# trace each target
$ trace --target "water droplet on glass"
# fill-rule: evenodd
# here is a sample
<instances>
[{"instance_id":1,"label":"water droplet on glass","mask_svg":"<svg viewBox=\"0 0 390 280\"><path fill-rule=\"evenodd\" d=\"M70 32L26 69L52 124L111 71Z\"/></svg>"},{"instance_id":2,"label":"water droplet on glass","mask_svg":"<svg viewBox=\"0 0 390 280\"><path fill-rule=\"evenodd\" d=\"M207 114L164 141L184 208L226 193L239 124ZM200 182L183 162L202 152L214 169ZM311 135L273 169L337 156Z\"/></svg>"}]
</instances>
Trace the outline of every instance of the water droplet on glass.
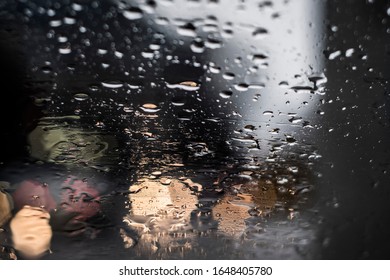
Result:
<instances>
[{"instance_id":1,"label":"water droplet on glass","mask_svg":"<svg viewBox=\"0 0 390 280\"><path fill-rule=\"evenodd\" d=\"M171 102L172 105L177 106L183 106L185 105L185 101L183 100L177 99L173 99Z\"/></svg>"},{"instance_id":2,"label":"water droplet on glass","mask_svg":"<svg viewBox=\"0 0 390 280\"><path fill-rule=\"evenodd\" d=\"M251 125L247 125L243 128L246 130L250 131L254 131L255 130L255 126Z\"/></svg>"},{"instance_id":3,"label":"water droplet on glass","mask_svg":"<svg viewBox=\"0 0 390 280\"><path fill-rule=\"evenodd\" d=\"M254 54L252 57L252 61L256 64L261 64L265 63L268 58L269 57L263 54Z\"/></svg>"},{"instance_id":4,"label":"water droplet on glass","mask_svg":"<svg viewBox=\"0 0 390 280\"><path fill-rule=\"evenodd\" d=\"M100 47L97 51L97 54L102 55L108 54L106 53L109 52L105 49L100 49Z\"/></svg>"},{"instance_id":5,"label":"water droplet on glass","mask_svg":"<svg viewBox=\"0 0 390 280\"><path fill-rule=\"evenodd\" d=\"M226 91L221 91L219 94L219 96L226 99L230 98L233 94L233 92L228 90L224 90Z\"/></svg>"},{"instance_id":6,"label":"water droplet on glass","mask_svg":"<svg viewBox=\"0 0 390 280\"><path fill-rule=\"evenodd\" d=\"M84 101L88 99L89 98L88 94L82 93L77 93L75 94L74 94L73 98L78 101Z\"/></svg>"},{"instance_id":7,"label":"water droplet on glass","mask_svg":"<svg viewBox=\"0 0 390 280\"><path fill-rule=\"evenodd\" d=\"M298 123L302 121L302 118L300 117L293 117L289 119L289 123L290 122L294 124Z\"/></svg>"},{"instance_id":8,"label":"water droplet on glass","mask_svg":"<svg viewBox=\"0 0 390 280\"><path fill-rule=\"evenodd\" d=\"M268 111L265 111L264 110L263 115L267 116L265 115L273 115L273 111L266 110Z\"/></svg>"},{"instance_id":9,"label":"water droplet on glass","mask_svg":"<svg viewBox=\"0 0 390 280\"><path fill-rule=\"evenodd\" d=\"M200 87L200 85L195 82L191 81L186 81L176 84L171 84L167 83L167 87L170 88L176 88L185 90L190 91L195 91L199 89Z\"/></svg>"},{"instance_id":10,"label":"water droplet on glass","mask_svg":"<svg viewBox=\"0 0 390 280\"><path fill-rule=\"evenodd\" d=\"M182 26L179 26L177 29L178 34L182 35L183 36L192 37L196 37L196 30L195 26L191 23L188 23Z\"/></svg>"},{"instance_id":11,"label":"water droplet on glass","mask_svg":"<svg viewBox=\"0 0 390 280\"><path fill-rule=\"evenodd\" d=\"M141 52L142 57L146 58L151 59L154 57L154 52L152 51L145 51Z\"/></svg>"},{"instance_id":12,"label":"water droplet on glass","mask_svg":"<svg viewBox=\"0 0 390 280\"><path fill-rule=\"evenodd\" d=\"M58 40L59 43L66 43L68 40L69 39L65 36L58 36L57 40Z\"/></svg>"},{"instance_id":13,"label":"water droplet on glass","mask_svg":"<svg viewBox=\"0 0 390 280\"><path fill-rule=\"evenodd\" d=\"M64 46L58 49L59 53L62 54L69 54L71 53L71 49L70 45L65 45L67 46Z\"/></svg>"},{"instance_id":14,"label":"water droplet on glass","mask_svg":"<svg viewBox=\"0 0 390 280\"><path fill-rule=\"evenodd\" d=\"M221 43L223 42L217 39L214 39L208 38L205 43L205 46L210 49L214 49L221 48L223 44Z\"/></svg>"},{"instance_id":15,"label":"water droplet on glass","mask_svg":"<svg viewBox=\"0 0 390 280\"><path fill-rule=\"evenodd\" d=\"M121 59L124 55L122 52L116 51L115 50L114 54L117 58Z\"/></svg>"},{"instance_id":16,"label":"water droplet on glass","mask_svg":"<svg viewBox=\"0 0 390 280\"><path fill-rule=\"evenodd\" d=\"M289 83L286 81L281 81L278 85L282 88L288 88L289 87Z\"/></svg>"},{"instance_id":17,"label":"water droplet on glass","mask_svg":"<svg viewBox=\"0 0 390 280\"><path fill-rule=\"evenodd\" d=\"M125 10L122 13L125 18L130 20L134 20L141 19L143 16L143 14L142 10L136 7L132 7Z\"/></svg>"},{"instance_id":18,"label":"water droplet on glass","mask_svg":"<svg viewBox=\"0 0 390 280\"><path fill-rule=\"evenodd\" d=\"M123 82L117 81L105 81L101 83L102 85L103 86L107 88L114 89L119 88L124 86Z\"/></svg>"},{"instance_id":19,"label":"water droplet on glass","mask_svg":"<svg viewBox=\"0 0 390 280\"><path fill-rule=\"evenodd\" d=\"M62 25L62 21L60 20L53 20L49 22L49 25L52 27L58 27Z\"/></svg>"},{"instance_id":20,"label":"water droplet on glass","mask_svg":"<svg viewBox=\"0 0 390 280\"><path fill-rule=\"evenodd\" d=\"M71 6L74 11L82 11L83 10L83 6L79 4L75 3L74 2Z\"/></svg>"},{"instance_id":21,"label":"water droplet on glass","mask_svg":"<svg viewBox=\"0 0 390 280\"><path fill-rule=\"evenodd\" d=\"M329 53L328 58L329 60L333 60L339 56L341 55L341 51L339 50Z\"/></svg>"},{"instance_id":22,"label":"water droplet on glass","mask_svg":"<svg viewBox=\"0 0 390 280\"><path fill-rule=\"evenodd\" d=\"M223 74L223 78L226 80L231 80L235 78L235 74L230 72L227 72Z\"/></svg>"},{"instance_id":23,"label":"water droplet on glass","mask_svg":"<svg viewBox=\"0 0 390 280\"><path fill-rule=\"evenodd\" d=\"M214 65L210 65L209 68L211 73L216 74L220 73L221 69L222 68Z\"/></svg>"},{"instance_id":24,"label":"water droplet on glass","mask_svg":"<svg viewBox=\"0 0 390 280\"><path fill-rule=\"evenodd\" d=\"M247 91L249 87L249 85L244 83L242 83L234 85L235 89L239 91Z\"/></svg>"},{"instance_id":25,"label":"water droplet on glass","mask_svg":"<svg viewBox=\"0 0 390 280\"><path fill-rule=\"evenodd\" d=\"M202 39L195 39L191 44L190 46L191 50L195 53L203 53L205 49L205 47L204 43Z\"/></svg>"},{"instance_id":26,"label":"water droplet on glass","mask_svg":"<svg viewBox=\"0 0 390 280\"><path fill-rule=\"evenodd\" d=\"M264 28L256 28L253 32L252 34L255 39L261 39L265 38L268 34L268 30L267 30Z\"/></svg>"},{"instance_id":27,"label":"water droplet on glass","mask_svg":"<svg viewBox=\"0 0 390 280\"><path fill-rule=\"evenodd\" d=\"M76 23L76 19L75 18L65 17L64 19L64 23L68 25L71 25Z\"/></svg>"},{"instance_id":28,"label":"water droplet on glass","mask_svg":"<svg viewBox=\"0 0 390 280\"><path fill-rule=\"evenodd\" d=\"M156 105L152 103L145 103L147 104L143 104L140 108L145 112L150 113L154 113L159 111L160 110L157 105Z\"/></svg>"},{"instance_id":29,"label":"water droplet on glass","mask_svg":"<svg viewBox=\"0 0 390 280\"><path fill-rule=\"evenodd\" d=\"M354 51L354 50L355 49L351 48L347 50L346 49L345 56L347 57L351 57L353 55Z\"/></svg>"},{"instance_id":30,"label":"water droplet on glass","mask_svg":"<svg viewBox=\"0 0 390 280\"><path fill-rule=\"evenodd\" d=\"M156 24L161 25L167 25L169 24L169 20L167 18L163 17L159 17L155 19Z\"/></svg>"}]
</instances>

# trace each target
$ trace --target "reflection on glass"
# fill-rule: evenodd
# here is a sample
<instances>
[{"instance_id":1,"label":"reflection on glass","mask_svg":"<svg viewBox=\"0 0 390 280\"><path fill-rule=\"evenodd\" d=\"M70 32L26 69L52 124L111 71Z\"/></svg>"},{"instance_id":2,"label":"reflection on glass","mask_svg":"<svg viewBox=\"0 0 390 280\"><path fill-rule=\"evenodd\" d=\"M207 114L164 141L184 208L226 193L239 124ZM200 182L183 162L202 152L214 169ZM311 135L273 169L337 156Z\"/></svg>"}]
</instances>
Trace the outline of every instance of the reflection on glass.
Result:
<instances>
[{"instance_id":1,"label":"reflection on glass","mask_svg":"<svg viewBox=\"0 0 390 280\"><path fill-rule=\"evenodd\" d=\"M99 216L102 208L108 208L113 220L121 219L110 228L121 241L121 248L108 254L128 257L153 258L301 258L314 238L315 224L305 219L313 185L310 168L320 156L311 144L319 114L317 108L328 80L323 71L322 46L324 4L319 1L284 2L228 1L129 1L95 1L91 3L64 3L39 9L40 19L16 11L29 18L28 34L36 39L26 42L30 59L26 65L33 80L31 88L36 90L33 106L40 108L45 115L28 134L30 169L38 168L41 173L32 175L55 190L52 203L30 204L30 191L40 189L33 186L32 178L27 178L29 190L20 190L25 196L18 207L47 205L60 223L53 228L64 226L74 233L84 229L88 218ZM113 183L103 188L105 195L88 179L93 172ZM61 247L50 256L61 258ZM35 196L41 199L48 196L41 192ZM89 235L96 237L100 231ZM77 213L70 216L63 212Z\"/></svg>"}]
</instances>

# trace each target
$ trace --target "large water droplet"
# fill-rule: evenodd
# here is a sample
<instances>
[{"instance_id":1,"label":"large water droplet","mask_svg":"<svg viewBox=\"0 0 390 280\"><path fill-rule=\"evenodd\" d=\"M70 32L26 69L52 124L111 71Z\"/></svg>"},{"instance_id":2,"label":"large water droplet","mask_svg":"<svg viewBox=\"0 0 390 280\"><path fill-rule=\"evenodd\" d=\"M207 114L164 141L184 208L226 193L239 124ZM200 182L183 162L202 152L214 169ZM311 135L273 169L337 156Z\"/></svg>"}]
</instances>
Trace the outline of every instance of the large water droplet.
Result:
<instances>
[{"instance_id":1,"label":"large water droplet","mask_svg":"<svg viewBox=\"0 0 390 280\"><path fill-rule=\"evenodd\" d=\"M191 50L195 53L203 53L205 49L205 46L203 40L199 39L197 39L193 41L190 46Z\"/></svg>"},{"instance_id":2,"label":"large water droplet","mask_svg":"<svg viewBox=\"0 0 390 280\"><path fill-rule=\"evenodd\" d=\"M233 93L232 91L228 90L223 90L225 91L221 91L219 94L219 96L221 96L223 98L228 98L232 97Z\"/></svg>"},{"instance_id":3,"label":"large water droplet","mask_svg":"<svg viewBox=\"0 0 390 280\"><path fill-rule=\"evenodd\" d=\"M159 111L161 109L159 108L158 107L158 106L152 103L145 103L147 104L143 104L140 108L145 112L150 113L154 113Z\"/></svg>"},{"instance_id":4,"label":"large water droplet","mask_svg":"<svg viewBox=\"0 0 390 280\"><path fill-rule=\"evenodd\" d=\"M182 35L183 36L192 37L196 37L196 30L195 26L191 23L188 23L188 24L181 26L180 25L177 29L178 34Z\"/></svg>"},{"instance_id":5,"label":"large water droplet","mask_svg":"<svg viewBox=\"0 0 390 280\"><path fill-rule=\"evenodd\" d=\"M347 49L345 53L346 58L347 57L351 57L353 54L355 50L352 48L348 49Z\"/></svg>"},{"instance_id":6,"label":"large water droplet","mask_svg":"<svg viewBox=\"0 0 390 280\"><path fill-rule=\"evenodd\" d=\"M223 44L221 43L223 42L217 39L214 39L208 38L206 42L205 41L205 45L207 48L214 49L221 48Z\"/></svg>"},{"instance_id":7,"label":"large water droplet","mask_svg":"<svg viewBox=\"0 0 390 280\"><path fill-rule=\"evenodd\" d=\"M263 115L267 116L265 115L273 115L273 111L267 110L268 111L264 111L263 114Z\"/></svg>"},{"instance_id":8,"label":"large water droplet","mask_svg":"<svg viewBox=\"0 0 390 280\"><path fill-rule=\"evenodd\" d=\"M255 39L261 39L265 38L268 34L268 30L264 28L256 28L253 32L252 34Z\"/></svg>"},{"instance_id":9,"label":"large water droplet","mask_svg":"<svg viewBox=\"0 0 390 280\"><path fill-rule=\"evenodd\" d=\"M77 93L75 94L74 94L73 98L78 101L84 101L88 99L89 97L89 95L85 93Z\"/></svg>"},{"instance_id":10,"label":"large water droplet","mask_svg":"<svg viewBox=\"0 0 390 280\"><path fill-rule=\"evenodd\" d=\"M117 88L123 87L123 82L117 81L105 81L101 83L104 87L112 89L116 89Z\"/></svg>"},{"instance_id":11,"label":"large water droplet","mask_svg":"<svg viewBox=\"0 0 390 280\"><path fill-rule=\"evenodd\" d=\"M231 80L235 78L235 74L230 72L227 72L223 74L223 78L226 80Z\"/></svg>"},{"instance_id":12,"label":"large water droplet","mask_svg":"<svg viewBox=\"0 0 390 280\"><path fill-rule=\"evenodd\" d=\"M239 91L247 91L249 87L249 85L244 83L242 83L234 85L235 89Z\"/></svg>"},{"instance_id":13,"label":"large water droplet","mask_svg":"<svg viewBox=\"0 0 390 280\"><path fill-rule=\"evenodd\" d=\"M123 11L123 15L126 19L133 20L141 19L143 17L143 13L142 10L136 7L132 7L128 9Z\"/></svg>"},{"instance_id":14,"label":"large water droplet","mask_svg":"<svg viewBox=\"0 0 390 280\"><path fill-rule=\"evenodd\" d=\"M195 91L199 89L200 87L200 85L195 82L191 81L186 81L176 84L171 84L167 83L167 87L170 88L177 88L189 91Z\"/></svg>"},{"instance_id":15,"label":"large water droplet","mask_svg":"<svg viewBox=\"0 0 390 280\"><path fill-rule=\"evenodd\" d=\"M334 60L336 58L341 55L341 51L339 50L332 52L328 54L327 58L330 60Z\"/></svg>"}]
</instances>

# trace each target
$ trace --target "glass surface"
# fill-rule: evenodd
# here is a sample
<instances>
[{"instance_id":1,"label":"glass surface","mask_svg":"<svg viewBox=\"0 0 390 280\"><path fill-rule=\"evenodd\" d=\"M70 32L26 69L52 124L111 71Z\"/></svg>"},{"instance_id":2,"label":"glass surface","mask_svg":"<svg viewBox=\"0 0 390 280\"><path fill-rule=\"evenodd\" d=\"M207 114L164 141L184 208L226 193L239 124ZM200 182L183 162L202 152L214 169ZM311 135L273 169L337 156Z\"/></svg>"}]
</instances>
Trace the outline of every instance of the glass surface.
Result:
<instances>
[{"instance_id":1,"label":"glass surface","mask_svg":"<svg viewBox=\"0 0 390 280\"><path fill-rule=\"evenodd\" d=\"M0 112L0 182L3 194L0 221L0 259L27 258L15 246L6 201L11 201L13 217L26 205L42 208L50 214L51 241L50 250L36 258L45 259L389 259L390 249L388 215L390 208L390 148L389 82L390 76L390 4L385 1L322 1L134 0L88 1L0 0L0 49L2 96Z\"/></svg>"}]
</instances>

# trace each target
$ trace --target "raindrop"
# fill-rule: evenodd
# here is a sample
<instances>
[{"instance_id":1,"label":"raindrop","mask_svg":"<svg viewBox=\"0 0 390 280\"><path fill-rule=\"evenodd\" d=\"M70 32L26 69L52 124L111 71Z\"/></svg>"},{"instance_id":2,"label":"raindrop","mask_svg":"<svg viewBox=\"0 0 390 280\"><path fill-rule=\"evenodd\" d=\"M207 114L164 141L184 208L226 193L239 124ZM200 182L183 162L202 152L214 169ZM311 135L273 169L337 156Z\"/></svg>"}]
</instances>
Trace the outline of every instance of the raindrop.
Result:
<instances>
[{"instance_id":1,"label":"raindrop","mask_svg":"<svg viewBox=\"0 0 390 280\"><path fill-rule=\"evenodd\" d=\"M58 49L59 53L62 54L69 54L71 53L71 49L69 45L62 47Z\"/></svg>"},{"instance_id":2,"label":"raindrop","mask_svg":"<svg viewBox=\"0 0 390 280\"><path fill-rule=\"evenodd\" d=\"M161 45L157 44L150 44L149 47L151 50L155 50L156 51L160 49L161 47Z\"/></svg>"},{"instance_id":3,"label":"raindrop","mask_svg":"<svg viewBox=\"0 0 390 280\"><path fill-rule=\"evenodd\" d=\"M141 53L142 57L150 59L154 57L154 52L152 51L144 51L142 52Z\"/></svg>"},{"instance_id":4,"label":"raindrop","mask_svg":"<svg viewBox=\"0 0 390 280\"><path fill-rule=\"evenodd\" d=\"M265 111L264 110L263 115L267 116L265 115L273 115L273 111L266 110L268 111Z\"/></svg>"},{"instance_id":5,"label":"raindrop","mask_svg":"<svg viewBox=\"0 0 390 280\"><path fill-rule=\"evenodd\" d=\"M94 84L90 84L92 85L89 85L89 90L93 91L94 92L98 91L99 89L99 85Z\"/></svg>"},{"instance_id":6,"label":"raindrop","mask_svg":"<svg viewBox=\"0 0 390 280\"><path fill-rule=\"evenodd\" d=\"M211 73L216 74L220 73L221 69L222 68L214 65L210 65L210 66L209 68Z\"/></svg>"},{"instance_id":7,"label":"raindrop","mask_svg":"<svg viewBox=\"0 0 390 280\"><path fill-rule=\"evenodd\" d=\"M206 32L210 33L214 32L218 32L219 28L218 29L218 24L217 24L209 23L211 24L207 24L203 26L203 31Z\"/></svg>"},{"instance_id":8,"label":"raindrop","mask_svg":"<svg viewBox=\"0 0 390 280\"><path fill-rule=\"evenodd\" d=\"M88 99L89 99L89 95L85 93L77 93L75 94L74 94L73 98L78 101L84 101Z\"/></svg>"},{"instance_id":9,"label":"raindrop","mask_svg":"<svg viewBox=\"0 0 390 280\"><path fill-rule=\"evenodd\" d=\"M282 88L288 88L289 87L289 83L286 81L281 81L278 85Z\"/></svg>"},{"instance_id":10,"label":"raindrop","mask_svg":"<svg viewBox=\"0 0 390 280\"><path fill-rule=\"evenodd\" d=\"M41 66L41 71L45 74L49 74L53 71L52 67L48 66L43 66L42 68Z\"/></svg>"},{"instance_id":11,"label":"raindrop","mask_svg":"<svg viewBox=\"0 0 390 280\"><path fill-rule=\"evenodd\" d=\"M288 183L288 179L284 177L279 177L277 180L277 184L282 185Z\"/></svg>"},{"instance_id":12,"label":"raindrop","mask_svg":"<svg viewBox=\"0 0 390 280\"><path fill-rule=\"evenodd\" d=\"M220 97L227 99L231 97L233 93L232 91L226 90L224 91L223 91L219 93Z\"/></svg>"},{"instance_id":13,"label":"raindrop","mask_svg":"<svg viewBox=\"0 0 390 280\"><path fill-rule=\"evenodd\" d=\"M52 9L48 9L47 11L47 15L51 17L54 16L55 16L56 12Z\"/></svg>"},{"instance_id":14,"label":"raindrop","mask_svg":"<svg viewBox=\"0 0 390 280\"><path fill-rule=\"evenodd\" d=\"M251 125L247 125L243 128L246 130L253 131L256 129L255 126Z\"/></svg>"},{"instance_id":15,"label":"raindrop","mask_svg":"<svg viewBox=\"0 0 390 280\"><path fill-rule=\"evenodd\" d=\"M188 23L188 24L181 26L180 25L177 29L178 34L182 35L183 36L192 37L196 37L196 30L195 26L191 23Z\"/></svg>"},{"instance_id":16,"label":"raindrop","mask_svg":"<svg viewBox=\"0 0 390 280\"><path fill-rule=\"evenodd\" d=\"M172 180L168 178L161 178L160 181L160 183L164 185L168 185L171 184Z\"/></svg>"},{"instance_id":17,"label":"raindrop","mask_svg":"<svg viewBox=\"0 0 390 280\"><path fill-rule=\"evenodd\" d=\"M151 173L153 176L159 176L163 173L160 171L155 171Z\"/></svg>"},{"instance_id":18,"label":"raindrop","mask_svg":"<svg viewBox=\"0 0 390 280\"><path fill-rule=\"evenodd\" d=\"M95 127L100 128L104 128L105 126L105 124L103 122L99 121L95 123Z\"/></svg>"},{"instance_id":19,"label":"raindrop","mask_svg":"<svg viewBox=\"0 0 390 280\"><path fill-rule=\"evenodd\" d=\"M167 25L169 24L169 20L167 18L163 17L159 17L155 19L156 24L161 25Z\"/></svg>"},{"instance_id":20,"label":"raindrop","mask_svg":"<svg viewBox=\"0 0 390 280\"><path fill-rule=\"evenodd\" d=\"M58 27L62 25L62 21L60 20L53 20L49 22L49 25L52 27Z\"/></svg>"},{"instance_id":21,"label":"raindrop","mask_svg":"<svg viewBox=\"0 0 390 280\"><path fill-rule=\"evenodd\" d=\"M136 7L132 7L128 9L123 11L123 15L126 19L133 20L141 19L143 16L143 14L142 10Z\"/></svg>"},{"instance_id":22,"label":"raindrop","mask_svg":"<svg viewBox=\"0 0 390 280\"><path fill-rule=\"evenodd\" d=\"M286 139L286 142L289 143L295 143L296 141L297 140L292 137L294 136L289 135L285 135Z\"/></svg>"},{"instance_id":23,"label":"raindrop","mask_svg":"<svg viewBox=\"0 0 390 280\"><path fill-rule=\"evenodd\" d=\"M155 12L156 6L157 5L155 1L153 0L149 0L151 1L147 1L143 4L141 4L142 10L146 12L147 13L151 14Z\"/></svg>"},{"instance_id":24,"label":"raindrop","mask_svg":"<svg viewBox=\"0 0 390 280\"><path fill-rule=\"evenodd\" d=\"M107 54L108 51L105 49L100 49L100 47L97 51L97 54L102 55Z\"/></svg>"},{"instance_id":25,"label":"raindrop","mask_svg":"<svg viewBox=\"0 0 390 280\"><path fill-rule=\"evenodd\" d=\"M193 41L190 46L191 50L195 53L203 53L205 49L205 46L203 40L199 39L197 39Z\"/></svg>"},{"instance_id":26,"label":"raindrop","mask_svg":"<svg viewBox=\"0 0 390 280\"><path fill-rule=\"evenodd\" d=\"M64 23L70 25L74 24L76 23L76 19L75 18L65 17L64 19Z\"/></svg>"},{"instance_id":27,"label":"raindrop","mask_svg":"<svg viewBox=\"0 0 390 280\"><path fill-rule=\"evenodd\" d=\"M224 29L222 35L223 38L232 38L234 34L233 30L231 29Z\"/></svg>"},{"instance_id":28,"label":"raindrop","mask_svg":"<svg viewBox=\"0 0 390 280\"><path fill-rule=\"evenodd\" d=\"M298 123L302 121L302 118L300 117L293 117L289 119L289 123L290 122L294 124Z\"/></svg>"},{"instance_id":29,"label":"raindrop","mask_svg":"<svg viewBox=\"0 0 390 280\"><path fill-rule=\"evenodd\" d=\"M124 54L122 52L116 51L114 53L117 58L121 59L122 58Z\"/></svg>"},{"instance_id":30,"label":"raindrop","mask_svg":"<svg viewBox=\"0 0 390 280\"><path fill-rule=\"evenodd\" d=\"M285 187L281 186L277 188L277 189L280 194L284 194L288 192L288 189Z\"/></svg>"},{"instance_id":31,"label":"raindrop","mask_svg":"<svg viewBox=\"0 0 390 280\"><path fill-rule=\"evenodd\" d=\"M227 72L223 74L223 78L226 80L231 80L235 78L235 74L230 72Z\"/></svg>"},{"instance_id":32,"label":"raindrop","mask_svg":"<svg viewBox=\"0 0 390 280\"><path fill-rule=\"evenodd\" d=\"M200 88L200 84L195 83L197 82L189 81L185 81L178 84L171 84L167 83L167 87L170 88L177 88L189 91L195 91L199 89Z\"/></svg>"},{"instance_id":33,"label":"raindrop","mask_svg":"<svg viewBox=\"0 0 390 280\"><path fill-rule=\"evenodd\" d=\"M235 89L239 91L247 91L249 87L249 85L244 83L242 83L234 85Z\"/></svg>"},{"instance_id":34,"label":"raindrop","mask_svg":"<svg viewBox=\"0 0 390 280\"><path fill-rule=\"evenodd\" d=\"M268 57L266 55L262 54L254 54L252 57L252 61L256 64L261 64L265 63Z\"/></svg>"},{"instance_id":35,"label":"raindrop","mask_svg":"<svg viewBox=\"0 0 390 280\"><path fill-rule=\"evenodd\" d=\"M336 58L341 55L341 51L340 50L336 50L338 51L333 52L328 55L328 59L330 60L334 60Z\"/></svg>"},{"instance_id":36,"label":"raindrop","mask_svg":"<svg viewBox=\"0 0 390 280\"><path fill-rule=\"evenodd\" d=\"M314 84L314 89L316 90L320 88L322 86L327 82L327 77L322 73L320 74L314 74L310 76L308 76L309 81L313 82Z\"/></svg>"},{"instance_id":37,"label":"raindrop","mask_svg":"<svg viewBox=\"0 0 390 280\"><path fill-rule=\"evenodd\" d=\"M208 38L206 42L205 41L205 45L207 48L214 49L221 48L222 46L222 42L220 40Z\"/></svg>"},{"instance_id":38,"label":"raindrop","mask_svg":"<svg viewBox=\"0 0 390 280\"><path fill-rule=\"evenodd\" d=\"M253 32L252 34L255 39L261 39L265 38L268 34L268 30L267 30L264 28L256 28Z\"/></svg>"},{"instance_id":39,"label":"raindrop","mask_svg":"<svg viewBox=\"0 0 390 280\"><path fill-rule=\"evenodd\" d=\"M179 100L172 100L171 103L172 105L180 107L178 106L184 106L185 105L185 101Z\"/></svg>"},{"instance_id":40,"label":"raindrop","mask_svg":"<svg viewBox=\"0 0 390 280\"><path fill-rule=\"evenodd\" d=\"M82 5L75 3L72 4L72 9L76 11L81 11L83 9Z\"/></svg>"},{"instance_id":41,"label":"raindrop","mask_svg":"<svg viewBox=\"0 0 390 280\"><path fill-rule=\"evenodd\" d=\"M62 43L66 43L68 40L69 39L65 36L59 36L57 40L58 40L58 42Z\"/></svg>"},{"instance_id":42,"label":"raindrop","mask_svg":"<svg viewBox=\"0 0 390 280\"><path fill-rule=\"evenodd\" d=\"M152 103L145 103L147 104L143 104L140 108L145 112L150 113L154 113L159 111L160 110L157 105L156 105Z\"/></svg>"},{"instance_id":43,"label":"raindrop","mask_svg":"<svg viewBox=\"0 0 390 280\"><path fill-rule=\"evenodd\" d=\"M101 83L103 87L114 89L119 88L124 86L123 82L117 81L105 81Z\"/></svg>"},{"instance_id":44,"label":"raindrop","mask_svg":"<svg viewBox=\"0 0 390 280\"><path fill-rule=\"evenodd\" d=\"M354 50L355 49L351 48L347 50L346 49L345 56L347 57L351 57L353 55L354 51Z\"/></svg>"}]
</instances>

